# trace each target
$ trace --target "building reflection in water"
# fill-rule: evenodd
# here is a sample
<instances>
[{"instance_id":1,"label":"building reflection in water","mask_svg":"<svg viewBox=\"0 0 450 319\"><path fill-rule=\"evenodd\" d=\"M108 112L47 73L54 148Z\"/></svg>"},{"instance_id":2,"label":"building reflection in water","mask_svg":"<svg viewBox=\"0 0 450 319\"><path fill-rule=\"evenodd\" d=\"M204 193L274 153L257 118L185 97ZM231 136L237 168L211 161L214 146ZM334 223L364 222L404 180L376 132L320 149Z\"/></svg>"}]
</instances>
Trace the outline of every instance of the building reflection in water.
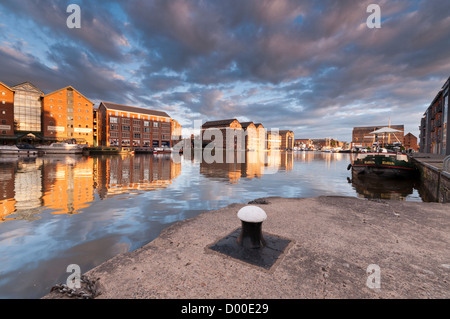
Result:
<instances>
[{"instance_id":1,"label":"building reflection in water","mask_svg":"<svg viewBox=\"0 0 450 319\"><path fill-rule=\"evenodd\" d=\"M133 192L154 190L164 188L171 184L172 180L181 174L181 164L173 162L170 156L163 156L142 155L144 156L124 157L119 156L103 157L61 156L50 156L30 158L2 158L0 164L0 223L8 220L21 219L31 220L39 218L39 214L48 209L53 214L74 214L80 212L94 201L96 192L101 200L111 195L124 194L133 194Z\"/></svg>"},{"instance_id":2,"label":"building reflection in water","mask_svg":"<svg viewBox=\"0 0 450 319\"><path fill-rule=\"evenodd\" d=\"M293 166L293 152L275 151L268 151L260 152L252 151L250 152L236 152L228 157L223 153L221 159L216 157L217 161L210 163L203 158L200 164L200 173L206 177L223 179L232 183L236 183L243 178L249 179L260 178L265 174L281 170L288 171L292 170Z\"/></svg>"},{"instance_id":3,"label":"building reflection in water","mask_svg":"<svg viewBox=\"0 0 450 319\"><path fill-rule=\"evenodd\" d=\"M177 163L173 161L170 155L164 154L160 155L147 155L125 156L98 157L95 162L94 169L96 178L94 184L100 198L103 199L109 196L124 194L134 194L138 191L148 191L166 188L171 184L173 179L177 178L181 173L181 163Z\"/></svg>"},{"instance_id":4,"label":"building reflection in water","mask_svg":"<svg viewBox=\"0 0 450 319\"><path fill-rule=\"evenodd\" d=\"M0 188L1 192L0 196L0 222L4 220L13 213L17 216L12 219L25 219L30 220L35 219L35 215L41 206L42 192L42 161L35 158L27 158L20 161L8 158L2 158L0 164Z\"/></svg>"}]
</instances>

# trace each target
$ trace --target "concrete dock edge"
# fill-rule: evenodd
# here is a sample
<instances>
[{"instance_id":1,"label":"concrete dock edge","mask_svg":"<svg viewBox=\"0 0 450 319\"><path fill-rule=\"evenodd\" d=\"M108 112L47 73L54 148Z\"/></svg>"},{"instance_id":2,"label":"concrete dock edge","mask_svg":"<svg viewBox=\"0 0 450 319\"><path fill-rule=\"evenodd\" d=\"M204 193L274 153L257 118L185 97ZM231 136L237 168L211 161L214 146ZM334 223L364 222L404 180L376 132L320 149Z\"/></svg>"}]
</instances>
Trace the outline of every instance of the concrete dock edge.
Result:
<instances>
[{"instance_id":1,"label":"concrete dock edge","mask_svg":"<svg viewBox=\"0 0 450 319\"><path fill-rule=\"evenodd\" d=\"M164 230L157 239L135 251L117 256L86 273L90 278L99 278L102 293L98 299L284 299L355 298L359 299L436 298L450 298L450 204L397 201L367 200L350 197L326 197L312 198L267 198L269 204L260 206L268 215L262 232L284 237L292 241L279 260L269 271L209 250L208 247L239 227L240 223L236 214L246 204L234 204L175 224ZM379 267L380 288L369 285L370 273L374 266ZM53 293L43 298L61 298L59 294Z\"/></svg>"}]
</instances>

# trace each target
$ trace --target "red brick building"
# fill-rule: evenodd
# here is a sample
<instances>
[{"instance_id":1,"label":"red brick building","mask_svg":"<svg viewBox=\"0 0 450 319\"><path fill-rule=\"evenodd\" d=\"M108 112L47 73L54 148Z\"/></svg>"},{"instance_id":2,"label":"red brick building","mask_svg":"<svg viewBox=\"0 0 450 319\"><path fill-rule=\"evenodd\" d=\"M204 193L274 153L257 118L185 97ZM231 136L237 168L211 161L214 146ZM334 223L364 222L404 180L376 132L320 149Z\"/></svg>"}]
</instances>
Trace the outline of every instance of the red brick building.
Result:
<instances>
[{"instance_id":1,"label":"red brick building","mask_svg":"<svg viewBox=\"0 0 450 319\"><path fill-rule=\"evenodd\" d=\"M5 144L9 141L15 140L14 133L14 90L6 85L0 81L0 143Z\"/></svg>"},{"instance_id":2,"label":"red brick building","mask_svg":"<svg viewBox=\"0 0 450 319\"><path fill-rule=\"evenodd\" d=\"M406 150L410 150L418 151L419 149L419 147L417 143L418 140L416 136L415 136L411 133L409 133L405 135L403 141L403 146L404 146Z\"/></svg>"},{"instance_id":3,"label":"red brick building","mask_svg":"<svg viewBox=\"0 0 450 319\"><path fill-rule=\"evenodd\" d=\"M97 115L97 124L98 144L101 146L142 147L147 147L151 148L158 147L169 147L173 146L171 137L172 131L172 120L168 114L164 112L142 108L111 103L105 102L101 102L98 108Z\"/></svg>"},{"instance_id":4,"label":"red brick building","mask_svg":"<svg viewBox=\"0 0 450 319\"><path fill-rule=\"evenodd\" d=\"M289 130L283 130L278 132L281 137L281 142L280 149L283 150L292 150L294 147L294 132Z\"/></svg>"}]
</instances>

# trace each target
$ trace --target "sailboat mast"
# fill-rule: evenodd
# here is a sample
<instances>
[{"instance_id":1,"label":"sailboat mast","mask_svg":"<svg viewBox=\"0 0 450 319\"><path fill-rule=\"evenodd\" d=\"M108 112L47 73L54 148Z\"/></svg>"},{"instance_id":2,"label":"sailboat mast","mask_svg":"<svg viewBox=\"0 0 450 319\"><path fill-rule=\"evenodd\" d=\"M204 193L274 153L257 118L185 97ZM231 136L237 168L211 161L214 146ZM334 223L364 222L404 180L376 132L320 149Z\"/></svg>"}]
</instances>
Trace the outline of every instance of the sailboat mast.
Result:
<instances>
[{"instance_id":1,"label":"sailboat mast","mask_svg":"<svg viewBox=\"0 0 450 319\"><path fill-rule=\"evenodd\" d=\"M390 132L388 135L388 144L390 144ZM389 128L391 128L391 120L389 116Z\"/></svg>"}]
</instances>

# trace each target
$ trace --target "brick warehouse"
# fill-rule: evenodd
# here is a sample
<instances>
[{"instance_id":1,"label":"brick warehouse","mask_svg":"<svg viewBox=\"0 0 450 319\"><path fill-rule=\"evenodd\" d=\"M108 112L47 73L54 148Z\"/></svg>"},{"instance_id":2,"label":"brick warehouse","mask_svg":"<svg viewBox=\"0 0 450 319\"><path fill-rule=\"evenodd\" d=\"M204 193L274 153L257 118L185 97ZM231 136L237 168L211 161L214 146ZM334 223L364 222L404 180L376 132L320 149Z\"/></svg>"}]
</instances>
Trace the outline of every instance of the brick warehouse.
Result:
<instances>
[{"instance_id":1,"label":"brick warehouse","mask_svg":"<svg viewBox=\"0 0 450 319\"><path fill-rule=\"evenodd\" d=\"M240 142L237 138L242 137L242 132L243 130L241 125L237 119L225 119L227 120L210 121L203 124L201 128L201 135L203 143L203 146L215 141L211 139L206 135L205 136L206 130L215 129L220 130L222 137L222 143L214 146L218 148L229 149L237 149ZM232 141L230 140L227 144L227 135L230 139L232 138L231 134L235 135ZM218 138L214 136L214 131L210 132L214 138ZM240 146L244 147L245 145Z\"/></svg>"},{"instance_id":2,"label":"brick warehouse","mask_svg":"<svg viewBox=\"0 0 450 319\"><path fill-rule=\"evenodd\" d=\"M158 147L172 147L175 141L172 138L172 126L176 126L176 131L181 132L181 126L177 123L173 125L174 120L166 113L164 112L106 102L101 102L97 111L97 126L98 142L100 146L141 147L147 147L151 148Z\"/></svg>"},{"instance_id":3,"label":"brick warehouse","mask_svg":"<svg viewBox=\"0 0 450 319\"><path fill-rule=\"evenodd\" d=\"M294 132L289 130L283 130L278 132L281 137L281 142L280 149L285 150L292 150L294 147L294 141L295 137L294 136Z\"/></svg>"},{"instance_id":4,"label":"brick warehouse","mask_svg":"<svg viewBox=\"0 0 450 319\"><path fill-rule=\"evenodd\" d=\"M71 86L46 94L30 82L26 82L10 87L0 82L1 103L0 108L0 144L15 144L22 141L37 143L48 143L74 139L79 143L93 145L93 103L86 98Z\"/></svg>"},{"instance_id":5,"label":"brick warehouse","mask_svg":"<svg viewBox=\"0 0 450 319\"><path fill-rule=\"evenodd\" d=\"M72 87L69 86L43 96L42 134L45 140L64 140L73 138L80 142L84 141L90 145L94 145L93 126L93 103Z\"/></svg>"},{"instance_id":6,"label":"brick warehouse","mask_svg":"<svg viewBox=\"0 0 450 319\"><path fill-rule=\"evenodd\" d=\"M261 123L247 122L240 122L236 119L228 119L224 120L210 121L204 123L201 128L201 135L203 147L215 141L211 139L214 134L213 130L210 131L211 138L207 135L205 139L205 131L208 129L216 129L221 131L223 139L222 144L214 146L219 148L228 149L239 149L247 151L261 151L266 150L267 145L273 146L272 139L272 135L268 133L268 139L266 139L266 130ZM277 148L278 150L281 143L281 136L277 136L278 140ZM229 143L227 145L227 136L229 136Z\"/></svg>"},{"instance_id":7,"label":"brick warehouse","mask_svg":"<svg viewBox=\"0 0 450 319\"><path fill-rule=\"evenodd\" d=\"M409 133L404 136L403 145L404 146L406 150L410 150L417 151L419 150L419 147L417 143L417 137L411 133Z\"/></svg>"},{"instance_id":8,"label":"brick warehouse","mask_svg":"<svg viewBox=\"0 0 450 319\"><path fill-rule=\"evenodd\" d=\"M0 138L6 142L7 139L14 139L14 90L6 85L4 83L0 82L0 127Z\"/></svg>"}]
</instances>

